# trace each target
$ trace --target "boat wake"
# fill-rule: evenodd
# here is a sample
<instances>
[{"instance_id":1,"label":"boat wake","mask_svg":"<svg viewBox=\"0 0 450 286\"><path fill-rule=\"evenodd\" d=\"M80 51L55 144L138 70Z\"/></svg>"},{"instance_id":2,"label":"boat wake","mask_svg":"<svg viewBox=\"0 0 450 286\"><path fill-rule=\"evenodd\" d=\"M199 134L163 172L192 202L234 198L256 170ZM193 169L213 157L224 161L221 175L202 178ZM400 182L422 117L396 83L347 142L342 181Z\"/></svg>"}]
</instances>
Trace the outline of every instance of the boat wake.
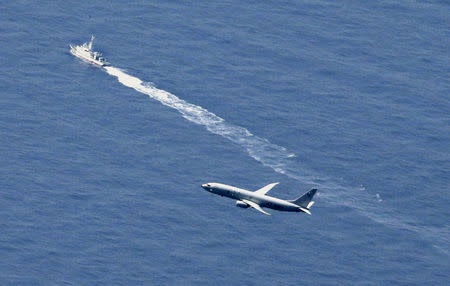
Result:
<instances>
[{"instance_id":1,"label":"boat wake","mask_svg":"<svg viewBox=\"0 0 450 286\"><path fill-rule=\"evenodd\" d=\"M166 91L157 88L150 83L144 82L136 77L129 75L119 68L109 66L104 68L108 74L117 77L118 81L124 85L149 96L151 98L158 101L164 105L174 109L181 113L184 118L192 122L203 126L212 133L222 136L235 143L245 148L250 156L264 165L270 167L280 173L284 172L285 161L296 156L290 153L283 147L271 143L267 140L254 135L245 128L228 123L222 118L199 106L189 103Z\"/></svg>"},{"instance_id":2,"label":"boat wake","mask_svg":"<svg viewBox=\"0 0 450 286\"><path fill-rule=\"evenodd\" d=\"M104 67L107 73L117 78L119 82L126 86L134 89L139 92L147 95L151 98L158 101L164 105L174 109L181 113L184 118L192 122L203 126L210 132L221 136L245 148L249 155L255 160L279 173L306 184L311 185L325 189L337 189L344 188L331 179L323 176L317 176L295 163L296 155L290 152L284 147L274 144L263 138L256 136L245 128L228 123L222 118L200 106L189 103L166 91L157 88L149 82L145 82L136 77L129 75L121 69L111 66Z\"/></svg>"},{"instance_id":3,"label":"boat wake","mask_svg":"<svg viewBox=\"0 0 450 286\"><path fill-rule=\"evenodd\" d=\"M387 227L412 231L433 242L436 248L442 253L448 254L445 247L436 246L437 240L442 245L448 245L448 229L433 228L416 226L396 218L393 210L380 209L380 196L371 195L362 187L349 187L335 179L317 175L301 166L295 159L295 154L289 152L286 148L272 143L265 139L254 135L245 128L228 123L222 118L199 106L189 103L166 91L157 88L152 84L130 75L118 68L111 66L104 66L106 72L115 77L125 86L132 88L167 106L176 110L186 119L196 124L204 126L210 132L221 136L243 147L251 157L265 166L270 167L276 172L287 176L302 183L317 187L323 191L319 195L322 199L332 205L348 207L368 218Z\"/></svg>"}]
</instances>

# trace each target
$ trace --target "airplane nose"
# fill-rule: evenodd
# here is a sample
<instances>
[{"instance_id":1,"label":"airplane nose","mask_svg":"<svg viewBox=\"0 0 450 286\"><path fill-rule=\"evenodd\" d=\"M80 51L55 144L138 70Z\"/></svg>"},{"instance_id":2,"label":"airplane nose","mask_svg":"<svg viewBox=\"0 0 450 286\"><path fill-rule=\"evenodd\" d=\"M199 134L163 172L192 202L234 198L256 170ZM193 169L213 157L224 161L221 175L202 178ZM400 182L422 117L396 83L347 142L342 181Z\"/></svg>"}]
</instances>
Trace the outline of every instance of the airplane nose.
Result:
<instances>
[{"instance_id":1,"label":"airplane nose","mask_svg":"<svg viewBox=\"0 0 450 286\"><path fill-rule=\"evenodd\" d=\"M208 190L210 188L210 184L203 184L201 185L203 189Z\"/></svg>"}]
</instances>

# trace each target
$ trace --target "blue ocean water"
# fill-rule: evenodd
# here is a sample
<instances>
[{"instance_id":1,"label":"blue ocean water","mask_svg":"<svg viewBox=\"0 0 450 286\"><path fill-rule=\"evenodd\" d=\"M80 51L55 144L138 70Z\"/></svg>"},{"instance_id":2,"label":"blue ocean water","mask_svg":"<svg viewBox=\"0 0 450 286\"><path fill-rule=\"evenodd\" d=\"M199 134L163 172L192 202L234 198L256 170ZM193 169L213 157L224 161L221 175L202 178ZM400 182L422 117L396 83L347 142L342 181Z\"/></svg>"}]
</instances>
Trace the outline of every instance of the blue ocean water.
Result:
<instances>
[{"instance_id":1,"label":"blue ocean water","mask_svg":"<svg viewBox=\"0 0 450 286\"><path fill-rule=\"evenodd\" d=\"M257 4L238 1L179 2L109 1L1 1L0 6L0 42L2 49L0 72L0 285L217 285L448 285L449 275L450 95L450 7L447 1L404 1L339 2L331 1L266 1ZM199 185L215 181L255 190L271 182L282 182L269 194L291 200L314 186L320 189L311 216L273 211L269 218L253 210L235 208L234 201L208 194ZM95 49L103 53L112 66L102 70L71 56L67 45L87 42L91 34L96 34Z\"/></svg>"}]
</instances>

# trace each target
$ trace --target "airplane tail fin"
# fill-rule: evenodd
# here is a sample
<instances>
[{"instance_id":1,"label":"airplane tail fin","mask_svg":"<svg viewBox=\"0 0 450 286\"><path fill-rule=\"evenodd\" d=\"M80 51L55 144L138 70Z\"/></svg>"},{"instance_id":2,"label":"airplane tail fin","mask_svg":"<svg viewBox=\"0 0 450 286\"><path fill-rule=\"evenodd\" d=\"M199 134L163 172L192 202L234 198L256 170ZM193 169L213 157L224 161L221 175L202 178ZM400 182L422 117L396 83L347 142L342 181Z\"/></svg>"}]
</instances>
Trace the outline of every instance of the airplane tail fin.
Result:
<instances>
[{"instance_id":1,"label":"airplane tail fin","mask_svg":"<svg viewBox=\"0 0 450 286\"><path fill-rule=\"evenodd\" d=\"M297 199L296 200L292 200L291 202L303 208L309 209L314 203L314 201L312 201L314 195L316 194L317 190L318 189L312 189Z\"/></svg>"}]
</instances>

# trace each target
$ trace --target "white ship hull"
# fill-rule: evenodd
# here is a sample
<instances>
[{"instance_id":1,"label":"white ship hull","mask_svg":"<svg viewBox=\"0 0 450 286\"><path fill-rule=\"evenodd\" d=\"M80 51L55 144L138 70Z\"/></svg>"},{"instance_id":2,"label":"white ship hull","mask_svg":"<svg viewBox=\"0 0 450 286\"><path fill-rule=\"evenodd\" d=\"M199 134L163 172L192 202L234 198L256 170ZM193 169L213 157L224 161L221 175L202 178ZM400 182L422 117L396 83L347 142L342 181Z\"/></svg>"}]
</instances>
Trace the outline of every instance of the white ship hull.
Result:
<instances>
[{"instance_id":1,"label":"white ship hull","mask_svg":"<svg viewBox=\"0 0 450 286\"><path fill-rule=\"evenodd\" d=\"M109 63L102 61L97 60L93 58L88 55L83 54L85 53L80 53L71 45L69 46L71 47L70 51L73 55L83 60L84 61L88 62L101 67L109 65Z\"/></svg>"}]
</instances>

